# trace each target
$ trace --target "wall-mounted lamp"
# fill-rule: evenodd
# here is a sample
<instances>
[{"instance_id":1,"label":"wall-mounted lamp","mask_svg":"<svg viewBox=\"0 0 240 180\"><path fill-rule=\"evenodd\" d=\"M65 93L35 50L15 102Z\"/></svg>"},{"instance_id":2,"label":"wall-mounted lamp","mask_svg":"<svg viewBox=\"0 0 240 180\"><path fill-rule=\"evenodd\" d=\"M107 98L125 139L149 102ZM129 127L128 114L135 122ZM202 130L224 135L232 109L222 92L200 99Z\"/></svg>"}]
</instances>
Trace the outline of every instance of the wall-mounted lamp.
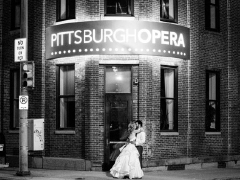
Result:
<instances>
[{"instance_id":1,"label":"wall-mounted lamp","mask_svg":"<svg viewBox=\"0 0 240 180\"><path fill-rule=\"evenodd\" d=\"M138 78L135 78L134 83L133 81L133 85L138 85Z\"/></svg>"}]
</instances>

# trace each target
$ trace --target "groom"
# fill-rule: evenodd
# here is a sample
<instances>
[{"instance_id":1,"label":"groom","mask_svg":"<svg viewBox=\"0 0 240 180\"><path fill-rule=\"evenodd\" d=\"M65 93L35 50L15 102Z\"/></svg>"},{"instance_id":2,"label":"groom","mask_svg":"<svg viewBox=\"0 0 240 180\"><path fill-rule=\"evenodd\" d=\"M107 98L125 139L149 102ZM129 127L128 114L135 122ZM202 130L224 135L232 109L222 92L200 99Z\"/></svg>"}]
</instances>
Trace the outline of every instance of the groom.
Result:
<instances>
[{"instance_id":1,"label":"groom","mask_svg":"<svg viewBox=\"0 0 240 180\"><path fill-rule=\"evenodd\" d=\"M141 167L142 169L142 160L143 146L144 142L145 144L146 137L146 133L145 133L143 128L142 127L142 122L139 120L138 119L135 123L136 125L136 129L141 128L141 132L139 133L137 133L136 138L136 144L135 144L137 149L138 149L139 154L140 154L139 158Z\"/></svg>"}]
</instances>

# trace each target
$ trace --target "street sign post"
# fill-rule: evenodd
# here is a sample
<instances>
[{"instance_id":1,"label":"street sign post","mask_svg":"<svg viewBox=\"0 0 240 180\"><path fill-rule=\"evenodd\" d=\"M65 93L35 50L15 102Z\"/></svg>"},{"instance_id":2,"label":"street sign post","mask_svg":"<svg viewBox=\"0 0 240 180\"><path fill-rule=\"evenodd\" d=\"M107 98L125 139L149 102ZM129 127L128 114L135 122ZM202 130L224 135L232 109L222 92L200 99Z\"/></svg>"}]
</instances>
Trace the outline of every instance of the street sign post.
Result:
<instances>
[{"instance_id":1,"label":"street sign post","mask_svg":"<svg viewBox=\"0 0 240 180\"><path fill-rule=\"evenodd\" d=\"M20 107L24 109L19 109L19 170L15 173L19 176L31 175L30 174L30 172L28 168L28 88L23 88L20 86L21 91L19 99L20 104L19 105ZM16 42L15 47L15 62L23 61L27 61L28 57L27 58L28 51L28 47L27 49L28 43L28 0L21 0L21 33L20 35L21 39L16 39L15 42Z\"/></svg>"}]
</instances>

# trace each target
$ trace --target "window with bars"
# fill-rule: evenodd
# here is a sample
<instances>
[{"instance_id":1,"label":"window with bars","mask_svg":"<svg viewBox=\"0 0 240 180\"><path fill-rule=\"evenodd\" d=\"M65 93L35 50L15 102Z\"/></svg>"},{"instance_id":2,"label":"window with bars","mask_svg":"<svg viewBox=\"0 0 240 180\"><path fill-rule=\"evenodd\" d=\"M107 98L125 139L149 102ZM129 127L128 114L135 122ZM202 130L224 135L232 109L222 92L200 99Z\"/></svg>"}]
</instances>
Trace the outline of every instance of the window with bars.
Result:
<instances>
[{"instance_id":1,"label":"window with bars","mask_svg":"<svg viewBox=\"0 0 240 180\"><path fill-rule=\"evenodd\" d=\"M216 31L220 31L220 15L219 0L206 0L205 3L206 7L205 5L205 11L206 13L205 12L206 29L209 30Z\"/></svg>"},{"instance_id":2,"label":"window with bars","mask_svg":"<svg viewBox=\"0 0 240 180\"><path fill-rule=\"evenodd\" d=\"M160 129L166 131L178 131L178 112L177 107L178 101L177 103L178 95L178 84L178 71L177 67L163 66L161 66L161 93L160 112Z\"/></svg>"},{"instance_id":3,"label":"window with bars","mask_svg":"<svg viewBox=\"0 0 240 180\"><path fill-rule=\"evenodd\" d=\"M62 21L66 20L75 19L75 0L57 0L57 21Z\"/></svg>"},{"instance_id":4,"label":"window with bars","mask_svg":"<svg viewBox=\"0 0 240 180\"><path fill-rule=\"evenodd\" d=\"M220 77L219 72L211 71L207 71L206 76L206 122L205 120L206 131L220 131L220 89Z\"/></svg>"},{"instance_id":5,"label":"window with bars","mask_svg":"<svg viewBox=\"0 0 240 180\"><path fill-rule=\"evenodd\" d=\"M178 19L177 17L178 15L177 4L177 0L160 0L160 20L163 21L172 22L177 23Z\"/></svg>"},{"instance_id":6,"label":"window with bars","mask_svg":"<svg viewBox=\"0 0 240 180\"><path fill-rule=\"evenodd\" d=\"M57 129L74 129L75 125L75 66L73 65L61 65L57 66L57 120L58 118L57 125Z\"/></svg>"},{"instance_id":7,"label":"window with bars","mask_svg":"<svg viewBox=\"0 0 240 180\"><path fill-rule=\"evenodd\" d=\"M134 15L133 10L134 10L133 5L133 0L105 0L105 14L107 15L124 16L132 16Z\"/></svg>"}]
</instances>

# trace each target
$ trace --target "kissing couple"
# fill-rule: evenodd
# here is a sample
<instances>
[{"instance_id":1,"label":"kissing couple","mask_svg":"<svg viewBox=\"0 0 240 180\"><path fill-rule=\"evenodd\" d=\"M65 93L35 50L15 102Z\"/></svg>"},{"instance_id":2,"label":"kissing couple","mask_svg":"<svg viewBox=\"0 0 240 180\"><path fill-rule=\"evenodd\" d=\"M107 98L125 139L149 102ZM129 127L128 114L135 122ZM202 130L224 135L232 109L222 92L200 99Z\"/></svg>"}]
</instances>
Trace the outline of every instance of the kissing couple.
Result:
<instances>
[{"instance_id":1,"label":"kissing couple","mask_svg":"<svg viewBox=\"0 0 240 180\"><path fill-rule=\"evenodd\" d=\"M144 131L142 127L142 122L139 120L135 122L130 122L128 126L128 131L129 135L128 138L127 143L120 148L119 147L120 153L115 162L113 166L110 170L110 173L113 177L118 178L122 178L129 177L129 179L138 178L142 178L144 175L142 169L142 161L143 145L145 142L146 136Z\"/></svg>"}]
</instances>

